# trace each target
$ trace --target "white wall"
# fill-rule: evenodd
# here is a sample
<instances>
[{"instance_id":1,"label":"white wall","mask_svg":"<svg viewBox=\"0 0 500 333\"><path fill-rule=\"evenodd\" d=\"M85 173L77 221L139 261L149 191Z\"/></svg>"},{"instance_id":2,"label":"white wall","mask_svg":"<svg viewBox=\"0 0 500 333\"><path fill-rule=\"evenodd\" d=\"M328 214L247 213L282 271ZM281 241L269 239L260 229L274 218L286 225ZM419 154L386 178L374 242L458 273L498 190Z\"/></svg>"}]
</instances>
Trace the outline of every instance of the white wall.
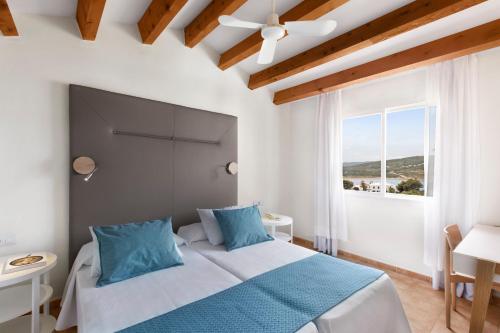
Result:
<instances>
[{"instance_id":1,"label":"white wall","mask_svg":"<svg viewBox=\"0 0 500 333\"><path fill-rule=\"evenodd\" d=\"M498 190L500 187L500 96L500 48L497 48L481 53L479 64L479 98L480 120L481 132L480 130L481 144L481 195L480 204L481 222L494 225L500 225L500 208Z\"/></svg>"},{"instance_id":2,"label":"white wall","mask_svg":"<svg viewBox=\"0 0 500 333\"><path fill-rule=\"evenodd\" d=\"M8 233L15 233L18 242L15 246L0 247L0 256L24 251L47 250L55 252L59 258L59 263L54 272L53 283L56 287L56 294L60 294L67 273L69 165L68 84L72 83L238 116L239 120L239 202L260 201L272 211L277 207L277 180L279 145L279 114L266 90L254 91L248 90L242 77L236 70L220 71L215 64L216 56L202 44L192 50L183 46L182 33L165 31L152 47L141 44L136 26L111 24L101 25L96 43L82 41L75 20L63 18L17 15L16 22L23 36L19 38L0 38L0 230L0 237Z\"/></svg>"},{"instance_id":3,"label":"white wall","mask_svg":"<svg viewBox=\"0 0 500 333\"><path fill-rule=\"evenodd\" d=\"M424 274L430 274L423 262L423 224L424 214L422 202L411 200L375 197L365 193L346 193L346 202L348 219L349 241L340 243L340 248L356 254ZM282 108L281 122L289 129L282 131L283 149L289 151L281 153L282 158L286 159L288 168L282 172L282 184L288 184L282 193L289 193L287 200L280 200L280 209L295 218L295 230L298 237L313 240L313 172L314 150L314 121L317 97L296 102ZM479 67L481 138L481 222L500 225L500 208L496 191L500 186L500 150L498 144L500 117L500 97L497 90L500 85L500 47L479 54ZM386 107L417 103L425 100L425 74L423 70L418 70L391 77L373 81L345 89L343 93L343 104L345 115L349 116L381 111Z\"/></svg>"}]
</instances>

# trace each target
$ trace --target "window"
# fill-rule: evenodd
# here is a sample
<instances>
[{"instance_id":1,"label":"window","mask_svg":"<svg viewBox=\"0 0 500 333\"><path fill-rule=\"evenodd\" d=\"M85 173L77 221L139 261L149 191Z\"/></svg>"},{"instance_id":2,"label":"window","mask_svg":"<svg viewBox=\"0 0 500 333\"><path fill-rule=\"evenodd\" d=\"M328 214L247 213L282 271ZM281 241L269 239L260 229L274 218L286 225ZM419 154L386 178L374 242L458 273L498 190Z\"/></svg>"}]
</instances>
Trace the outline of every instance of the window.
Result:
<instances>
[{"instance_id":1,"label":"window","mask_svg":"<svg viewBox=\"0 0 500 333\"><path fill-rule=\"evenodd\" d=\"M381 162L380 157L382 152L381 147L381 132L382 118L380 114L367 116L345 119L343 123L343 164L344 188L357 191L373 191L381 182Z\"/></svg>"},{"instance_id":2,"label":"window","mask_svg":"<svg viewBox=\"0 0 500 333\"><path fill-rule=\"evenodd\" d=\"M424 105L392 108L377 114L359 117L343 119L343 172L344 188L348 190L380 193L398 196L406 195L423 196L427 187L427 193L432 194L432 186L429 182L432 178L432 173L429 173L426 186L425 171L425 149L427 144L429 149L429 166L433 161L433 153L435 120L435 108L431 108Z\"/></svg>"},{"instance_id":3,"label":"window","mask_svg":"<svg viewBox=\"0 0 500 333\"><path fill-rule=\"evenodd\" d=\"M386 111L386 179L387 191L391 193L415 195L424 195L424 148L425 116L426 108L422 107L407 109L392 111Z\"/></svg>"}]
</instances>

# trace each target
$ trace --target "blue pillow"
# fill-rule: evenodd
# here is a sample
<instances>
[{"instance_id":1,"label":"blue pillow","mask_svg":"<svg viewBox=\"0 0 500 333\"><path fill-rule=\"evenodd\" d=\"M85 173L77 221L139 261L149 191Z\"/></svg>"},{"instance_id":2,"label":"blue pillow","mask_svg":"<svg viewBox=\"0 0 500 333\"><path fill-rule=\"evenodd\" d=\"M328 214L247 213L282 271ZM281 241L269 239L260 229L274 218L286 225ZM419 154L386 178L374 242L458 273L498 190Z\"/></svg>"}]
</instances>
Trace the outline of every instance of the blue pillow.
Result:
<instances>
[{"instance_id":1,"label":"blue pillow","mask_svg":"<svg viewBox=\"0 0 500 333\"><path fill-rule=\"evenodd\" d=\"M226 210L225 209L217 210L212 210L218 222L224 238L224 244L227 251L228 251L266 241L273 240L273 238L268 235L262 223L260 213L257 206L246 207L246 208Z\"/></svg>"},{"instance_id":2,"label":"blue pillow","mask_svg":"<svg viewBox=\"0 0 500 333\"><path fill-rule=\"evenodd\" d=\"M183 262L176 249L174 235L172 230L171 217L161 220L148 221L141 223L132 223L119 225L103 226L93 227L99 246L101 274L96 284L97 288L110 284L128 279L151 272L183 264Z\"/></svg>"}]
</instances>

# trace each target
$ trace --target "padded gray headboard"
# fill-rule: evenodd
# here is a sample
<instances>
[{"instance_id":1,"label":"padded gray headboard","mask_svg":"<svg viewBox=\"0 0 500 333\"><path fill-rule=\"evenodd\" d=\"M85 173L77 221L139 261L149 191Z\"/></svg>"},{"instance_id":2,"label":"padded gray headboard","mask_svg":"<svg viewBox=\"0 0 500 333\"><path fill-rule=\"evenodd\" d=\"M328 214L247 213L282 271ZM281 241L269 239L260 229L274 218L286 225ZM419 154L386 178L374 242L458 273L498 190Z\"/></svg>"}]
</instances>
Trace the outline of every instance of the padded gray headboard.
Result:
<instances>
[{"instance_id":1,"label":"padded gray headboard","mask_svg":"<svg viewBox=\"0 0 500 333\"><path fill-rule=\"evenodd\" d=\"M70 151L71 161L80 156L88 156L95 160L98 169L88 182L84 182L84 177L71 170L70 186L69 254L71 263L82 245L91 240L88 227L92 225L110 225L172 216L174 228L199 221L195 208L223 207L237 204L237 176L228 174L224 168L228 162L237 161L237 118L231 116L79 86L70 85Z\"/></svg>"}]
</instances>

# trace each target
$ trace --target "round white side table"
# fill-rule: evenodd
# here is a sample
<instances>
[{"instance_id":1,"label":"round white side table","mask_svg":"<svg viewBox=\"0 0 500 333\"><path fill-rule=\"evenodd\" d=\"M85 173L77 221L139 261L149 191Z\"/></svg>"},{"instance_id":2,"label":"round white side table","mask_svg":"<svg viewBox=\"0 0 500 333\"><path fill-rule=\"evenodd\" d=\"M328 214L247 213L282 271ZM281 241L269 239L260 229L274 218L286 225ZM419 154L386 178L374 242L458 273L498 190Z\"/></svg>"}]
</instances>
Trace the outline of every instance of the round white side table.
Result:
<instances>
[{"instance_id":1,"label":"round white side table","mask_svg":"<svg viewBox=\"0 0 500 333\"><path fill-rule=\"evenodd\" d=\"M2 271L6 260L12 256L0 258L0 288L5 288L0 291L0 332L13 332L49 333L53 331L55 326L56 321L54 317L50 316L49 302L53 292L50 282L49 272L57 264L57 255L46 252L47 262L45 266L33 268L11 273L3 274ZM29 280L32 281L31 285L22 284L17 286L13 286ZM43 314L40 315L39 307L43 304ZM31 311L32 314L28 316L22 316ZM20 257L26 255L21 253Z\"/></svg>"},{"instance_id":2,"label":"round white side table","mask_svg":"<svg viewBox=\"0 0 500 333\"><path fill-rule=\"evenodd\" d=\"M265 227L270 227L271 231L271 236L284 241L293 243L293 220L291 217L279 214L270 213L275 218L268 218L265 213L262 216L262 221ZM276 231L276 227L281 227L284 226L290 226L290 234L285 233Z\"/></svg>"}]
</instances>

